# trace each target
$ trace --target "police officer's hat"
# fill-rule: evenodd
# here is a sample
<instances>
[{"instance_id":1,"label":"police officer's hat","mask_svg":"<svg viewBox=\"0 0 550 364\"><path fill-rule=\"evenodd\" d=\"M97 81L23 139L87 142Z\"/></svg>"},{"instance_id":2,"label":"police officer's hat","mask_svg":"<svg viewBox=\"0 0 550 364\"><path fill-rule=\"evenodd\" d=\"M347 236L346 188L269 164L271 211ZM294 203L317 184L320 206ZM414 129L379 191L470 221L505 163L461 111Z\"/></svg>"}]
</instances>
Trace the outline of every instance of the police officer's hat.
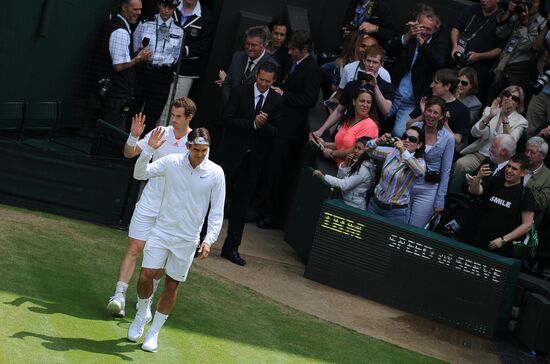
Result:
<instances>
[{"instance_id":1,"label":"police officer's hat","mask_svg":"<svg viewBox=\"0 0 550 364\"><path fill-rule=\"evenodd\" d=\"M180 2L179 0L159 0L159 4L160 3L170 6L175 7L179 6Z\"/></svg>"}]
</instances>

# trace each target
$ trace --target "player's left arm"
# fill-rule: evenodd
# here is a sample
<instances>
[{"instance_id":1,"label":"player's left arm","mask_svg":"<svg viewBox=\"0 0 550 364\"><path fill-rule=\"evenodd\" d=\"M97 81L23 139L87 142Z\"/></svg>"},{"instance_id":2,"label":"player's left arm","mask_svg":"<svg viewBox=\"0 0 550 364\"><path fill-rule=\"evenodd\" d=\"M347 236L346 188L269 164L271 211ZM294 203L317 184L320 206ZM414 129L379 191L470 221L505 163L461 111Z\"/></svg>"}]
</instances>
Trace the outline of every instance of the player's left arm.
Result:
<instances>
[{"instance_id":1,"label":"player's left arm","mask_svg":"<svg viewBox=\"0 0 550 364\"><path fill-rule=\"evenodd\" d=\"M208 230L203 243L206 243L209 247L216 242L222 226L223 220L223 214L225 198L225 193L226 189L225 184L225 178L223 172L220 168L215 177L216 179L211 191L210 208L208 219Z\"/></svg>"}]
</instances>

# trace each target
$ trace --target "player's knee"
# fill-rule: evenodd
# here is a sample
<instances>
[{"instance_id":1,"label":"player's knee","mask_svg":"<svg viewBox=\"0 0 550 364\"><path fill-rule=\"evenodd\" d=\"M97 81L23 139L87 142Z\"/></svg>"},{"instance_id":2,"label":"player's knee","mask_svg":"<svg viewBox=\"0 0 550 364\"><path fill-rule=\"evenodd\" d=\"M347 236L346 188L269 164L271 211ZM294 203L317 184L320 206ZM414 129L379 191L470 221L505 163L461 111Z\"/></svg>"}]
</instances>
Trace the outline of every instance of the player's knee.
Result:
<instances>
[{"instance_id":1,"label":"player's knee","mask_svg":"<svg viewBox=\"0 0 550 364\"><path fill-rule=\"evenodd\" d=\"M141 254L144 248L145 242L141 240L130 238L128 238L127 254L133 256L137 257L140 253Z\"/></svg>"},{"instance_id":2,"label":"player's knee","mask_svg":"<svg viewBox=\"0 0 550 364\"><path fill-rule=\"evenodd\" d=\"M146 268L142 268L140 274L140 282L151 281L152 281L155 276L158 270Z\"/></svg>"}]
</instances>

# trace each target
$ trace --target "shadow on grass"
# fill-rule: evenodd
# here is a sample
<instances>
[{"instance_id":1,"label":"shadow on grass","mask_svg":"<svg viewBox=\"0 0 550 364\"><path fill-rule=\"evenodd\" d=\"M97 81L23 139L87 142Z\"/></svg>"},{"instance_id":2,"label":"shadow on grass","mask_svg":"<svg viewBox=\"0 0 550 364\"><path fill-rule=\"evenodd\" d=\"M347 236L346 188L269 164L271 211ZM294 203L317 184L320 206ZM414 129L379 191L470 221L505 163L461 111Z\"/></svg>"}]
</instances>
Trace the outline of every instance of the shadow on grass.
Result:
<instances>
[{"instance_id":1,"label":"shadow on grass","mask_svg":"<svg viewBox=\"0 0 550 364\"><path fill-rule=\"evenodd\" d=\"M3 302L4 304L19 307L26 304L30 304L31 306L26 308L31 312L39 314L45 314L49 315L54 314L63 314L75 317L81 319L87 319L98 320L102 318L106 321L110 321L113 320L113 316L107 314L105 310L98 307L96 311L84 310L77 310L77 308L67 303L60 303L58 302L54 303L30 297L20 297L10 302ZM122 319L121 322L130 323L126 320Z\"/></svg>"},{"instance_id":2,"label":"shadow on grass","mask_svg":"<svg viewBox=\"0 0 550 364\"><path fill-rule=\"evenodd\" d=\"M24 331L13 334L10 338L24 340L27 338L37 338L43 340L41 345L48 350L61 351L66 351L73 350L84 351L92 353L111 355L126 361L133 361L133 359L123 353L131 353L140 350L139 347L125 339L101 340L93 340L81 338L70 338L56 337L40 334Z\"/></svg>"}]
</instances>

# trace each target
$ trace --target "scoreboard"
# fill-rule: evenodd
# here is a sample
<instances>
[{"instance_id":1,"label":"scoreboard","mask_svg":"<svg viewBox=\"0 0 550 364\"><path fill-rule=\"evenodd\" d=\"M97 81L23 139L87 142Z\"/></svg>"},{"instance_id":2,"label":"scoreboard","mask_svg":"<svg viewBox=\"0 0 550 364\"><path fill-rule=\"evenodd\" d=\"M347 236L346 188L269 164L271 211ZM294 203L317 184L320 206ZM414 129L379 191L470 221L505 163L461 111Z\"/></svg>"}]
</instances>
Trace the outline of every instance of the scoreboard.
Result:
<instances>
[{"instance_id":1,"label":"scoreboard","mask_svg":"<svg viewBox=\"0 0 550 364\"><path fill-rule=\"evenodd\" d=\"M330 200L323 203L305 273L305 277L358 295L486 337L491 337L507 331L508 325L520 264L518 260L506 258L451 240L437 234L405 224L401 224L348 206L338 200Z\"/></svg>"}]
</instances>

